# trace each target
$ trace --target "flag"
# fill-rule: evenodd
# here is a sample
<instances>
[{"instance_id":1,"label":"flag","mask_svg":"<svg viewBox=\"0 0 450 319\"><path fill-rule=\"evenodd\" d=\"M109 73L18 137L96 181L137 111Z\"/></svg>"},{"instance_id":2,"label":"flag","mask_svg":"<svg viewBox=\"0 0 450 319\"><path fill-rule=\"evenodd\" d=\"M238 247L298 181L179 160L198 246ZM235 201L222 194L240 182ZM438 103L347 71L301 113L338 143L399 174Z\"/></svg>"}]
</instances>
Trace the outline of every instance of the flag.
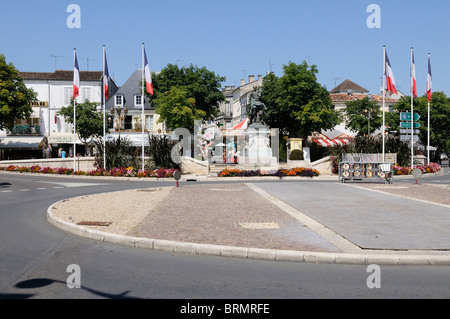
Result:
<instances>
[{"instance_id":1,"label":"flag","mask_svg":"<svg viewBox=\"0 0 450 319\"><path fill-rule=\"evenodd\" d=\"M427 84L427 93L428 101L431 101L431 97L432 81L432 77L431 66L430 55L428 58L428 67Z\"/></svg>"},{"instance_id":2,"label":"flag","mask_svg":"<svg viewBox=\"0 0 450 319\"><path fill-rule=\"evenodd\" d=\"M105 100L108 100L109 98L109 75L107 62L106 55L106 50L104 53L104 67L103 78L104 88Z\"/></svg>"},{"instance_id":3,"label":"flag","mask_svg":"<svg viewBox=\"0 0 450 319\"><path fill-rule=\"evenodd\" d=\"M385 52L385 74L387 82L387 90L395 94L397 91L395 87L395 79L388 57L387 52Z\"/></svg>"},{"instance_id":4,"label":"flag","mask_svg":"<svg viewBox=\"0 0 450 319\"><path fill-rule=\"evenodd\" d=\"M145 51L145 47L144 49L144 68L145 78L146 90L149 94L153 95L153 87L150 70L149 67L148 62Z\"/></svg>"},{"instance_id":5,"label":"flag","mask_svg":"<svg viewBox=\"0 0 450 319\"><path fill-rule=\"evenodd\" d=\"M74 69L73 88L73 97L74 101L79 95L80 81L80 76L78 63L76 53L75 51L74 58Z\"/></svg>"},{"instance_id":6,"label":"flag","mask_svg":"<svg viewBox=\"0 0 450 319\"><path fill-rule=\"evenodd\" d=\"M412 96L415 98L417 98L417 87L416 78L415 65L414 56L412 52L412 57L411 72L412 86L411 90L412 92Z\"/></svg>"}]
</instances>

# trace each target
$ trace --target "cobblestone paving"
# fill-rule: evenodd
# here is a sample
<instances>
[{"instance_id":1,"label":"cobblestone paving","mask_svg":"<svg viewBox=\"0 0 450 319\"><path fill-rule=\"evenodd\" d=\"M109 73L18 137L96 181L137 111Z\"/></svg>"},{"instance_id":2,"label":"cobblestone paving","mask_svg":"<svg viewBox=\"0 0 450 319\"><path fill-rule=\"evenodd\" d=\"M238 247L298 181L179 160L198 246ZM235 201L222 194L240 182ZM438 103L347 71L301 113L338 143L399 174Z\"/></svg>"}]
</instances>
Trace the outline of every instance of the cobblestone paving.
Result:
<instances>
[{"instance_id":1,"label":"cobblestone paving","mask_svg":"<svg viewBox=\"0 0 450 319\"><path fill-rule=\"evenodd\" d=\"M221 245L272 249L338 252L337 248L263 197L244 184L234 184L230 185L218 184L173 187L165 201L145 217L138 227L129 232L128 235L148 238Z\"/></svg>"}]
</instances>

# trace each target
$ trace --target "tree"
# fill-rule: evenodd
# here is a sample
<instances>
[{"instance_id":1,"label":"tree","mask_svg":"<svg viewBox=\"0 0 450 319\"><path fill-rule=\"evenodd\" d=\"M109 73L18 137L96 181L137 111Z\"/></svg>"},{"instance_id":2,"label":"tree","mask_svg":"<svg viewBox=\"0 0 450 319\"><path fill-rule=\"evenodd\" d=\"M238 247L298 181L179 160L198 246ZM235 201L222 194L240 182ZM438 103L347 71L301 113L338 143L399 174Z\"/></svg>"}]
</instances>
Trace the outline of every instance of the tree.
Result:
<instances>
[{"instance_id":1,"label":"tree","mask_svg":"<svg viewBox=\"0 0 450 319\"><path fill-rule=\"evenodd\" d=\"M168 97L163 95L170 91L173 95L176 92L170 90L174 87L178 88L177 95L183 90L185 98L193 99L195 103L192 108L201 112L201 120L209 120L214 118L218 115L219 109L219 103L225 100L224 96L221 89L221 83L225 81L225 77L220 76L209 70L205 67L200 68L191 64L189 67L180 67L177 65L169 64L158 74L153 74L152 79L154 87L154 95L147 96L160 107L163 105L162 101L157 101L161 98L164 99ZM162 121L167 121L170 119L159 113Z\"/></svg>"},{"instance_id":2,"label":"tree","mask_svg":"<svg viewBox=\"0 0 450 319\"><path fill-rule=\"evenodd\" d=\"M283 66L284 74L280 79L273 74L268 75L263 79L263 83L261 101L266 105L266 111L262 118L263 122L267 125L274 128L279 128L282 134L292 137L302 137L306 139L312 132L324 129L330 129L340 123L340 117L338 112L332 110L332 104L329 92L322 85L318 83L316 75L318 72L316 65L309 66L305 61L301 64L296 64L292 62Z\"/></svg>"},{"instance_id":3,"label":"tree","mask_svg":"<svg viewBox=\"0 0 450 319\"><path fill-rule=\"evenodd\" d=\"M351 130L355 132L359 135L368 135L381 127L383 123L380 108L377 102L369 99L370 98L366 97L365 98L348 102L346 103L346 107L344 111L346 119L346 126Z\"/></svg>"},{"instance_id":4,"label":"tree","mask_svg":"<svg viewBox=\"0 0 450 319\"><path fill-rule=\"evenodd\" d=\"M446 149L446 145L450 139L450 116L450 99L442 92L433 92L431 97L430 114L430 124L431 128L430 133L430 145L436 147L438 150L437 155ZM419 121L420 125L420 129L419 137L422 144L427 146L428 124L428 105L427 96L425 95L413 100L414 113L418 113L420 117ZM395 118L391 124L398 128L400 122L399 113L402 112L410 112L411 108L411 97L406 96L401 98L395 107Z\"/></svg>"},{"instance_id":5,"label":"tree","mask_svg":"<svg viewBox=\"0 0 450 319\"><path fill-rule=\"evenodd\" d=\"M103 135L103 117L102 112L97 111L98 103L90 102L87 99L85 102L76 104L76 131L86 147L85 149L87 150L88 141ZM69 106L61 108L59 114L63 116L67 122L73 124L74 122L73 105L69 105ZM71 104L73 104L73 100L71 98Z\"/></svg>"},{"instance_id":6,"label":"tree","mask_svg":"<svg viewBox=\"0 0 450 319\"><path fill-rule=\"evenodd\" d=\"M12 63L7 64L4 54L0 54L0 130L6 129L12 131L17 120L29 118L31 116L32 112L31 102L36 101L37 94L32 89L28 89L23 82L23 78L20 77L19 72Z\"/></svg>"},{"instance_id":7,"label":"tree","mask_svg":"<svg viewBox=\"0 0 450 319\"><path fill-rule=\"evenodd\" d=\"M206 112L197 108L196 102L194 98L188 97L188 93L183 88L177 87L172 87L170 90L160 94L156 102L156 111L160 116L159 123L164 121L169 129L186 128L192 131L195 120L200 120L206 116Z\"/></svg>"}]
</instances>

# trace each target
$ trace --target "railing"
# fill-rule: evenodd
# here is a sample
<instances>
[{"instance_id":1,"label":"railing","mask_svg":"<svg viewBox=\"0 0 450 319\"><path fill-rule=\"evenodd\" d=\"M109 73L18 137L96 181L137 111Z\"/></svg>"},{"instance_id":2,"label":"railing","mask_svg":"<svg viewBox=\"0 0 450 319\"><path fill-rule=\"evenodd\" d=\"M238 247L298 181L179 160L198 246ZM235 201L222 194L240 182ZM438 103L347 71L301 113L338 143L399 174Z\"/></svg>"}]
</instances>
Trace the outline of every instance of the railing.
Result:
<instances>
[{"instance_id":1,"label":"railing","mask_svg":"<svg viewBox=\"0 0 450 319\"><path fill-rule=\"evenodd\" d=\"M16 125L10 133L9 135L40 135L40 126L38 125L31 126L29 125Z\"/></svg>"}]
</instances>

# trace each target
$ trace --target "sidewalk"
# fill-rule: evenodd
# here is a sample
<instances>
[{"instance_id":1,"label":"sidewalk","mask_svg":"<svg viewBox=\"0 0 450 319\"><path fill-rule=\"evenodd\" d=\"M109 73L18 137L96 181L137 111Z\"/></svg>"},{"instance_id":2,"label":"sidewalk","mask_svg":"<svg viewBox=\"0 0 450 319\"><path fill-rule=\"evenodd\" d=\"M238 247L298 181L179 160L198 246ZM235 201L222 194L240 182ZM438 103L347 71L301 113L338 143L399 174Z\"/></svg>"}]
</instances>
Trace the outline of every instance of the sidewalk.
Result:
<instances>
[{"instance_id":1,"label":"sidewalk","mask_svg":"<svg viewBox=\"0 0 450 319\"><path fill-rule=\"evenodd\" d=\"M184 182L178 187L144 189L111 194L85 196L56 203L50 207L47 214L50 222L63 229L85 237L137 247L180 253L264 259L268 260L314 262L370 264L441 264L450 265L450 239L447 242L450 205L419 202L440 216L441 220L428 219L426 224L411 225L410 220L420 210L407 215L400 213L416 202L390 195L361 188L337 183L264 183L252 184L251 179L241 183L206 183L201 185ZM384 198L400 205L394 209L394 213L386 211L385 207L366 209L364 218L358 218L362 213L354 206L347 207L345 202L336 203L323 201L321 205L315 200L306 201L309 195L304 189L309 189L316 193L327 189L331 198L333 192L340 192L352 189L349 194L361 192L368 198ZM410 250L402 246L412 242L404 239L410 236L420 245L422 240L430 240L422 250L413 245ZM442 187L427 190L436 195L449 197L449 189ZM110 226L81 226L77 223L86 222L105 222ZM363 223L368 218L375 218L373 223ZM400 249L388 249L392 245L399 245ZM417 228L403 230L402 225Z\"/></svg>"}]
</instances>

